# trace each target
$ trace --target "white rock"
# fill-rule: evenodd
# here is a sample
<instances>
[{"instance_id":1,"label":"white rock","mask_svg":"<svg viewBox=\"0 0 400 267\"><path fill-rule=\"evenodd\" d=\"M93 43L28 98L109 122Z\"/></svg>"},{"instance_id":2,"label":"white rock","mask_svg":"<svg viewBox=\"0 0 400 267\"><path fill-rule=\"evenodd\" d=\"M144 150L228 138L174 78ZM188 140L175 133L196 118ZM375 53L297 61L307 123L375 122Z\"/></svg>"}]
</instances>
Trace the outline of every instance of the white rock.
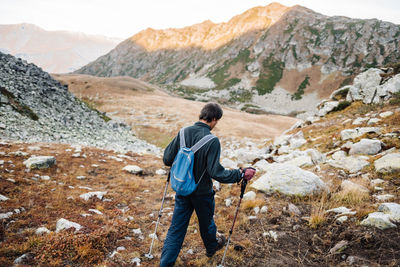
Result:
<instances>
[{"instance_id":1,"label":"white rock","mask_svg":"<svg viewBox=\"0 0 400 267\"><path fill-rule=\"evenodd\" d=\"M361 169L370 164L365 158L358 156L348 156L350 157L345 157L340 159L334 160L329 160L328 163L332 167L344 169L350 172L351 173L356 173L360 171Z\"/></svg>"},{"instance_id":2,"label":"white rock","mask_svg":"<svg viewBox=\"0 0 400 267\"><path fill-rule=\"evenodd\" d=\"M0 165L3 165L4 164L4 160L0 160Z\"/></svg>"},{"instance_id":3,"label":"white rock","mask_svg":"<svg viewBox=\"0 0 400 267\"><path fill-rule=\"evenodd\" d=\"M368 188L365 187L356 183L352 182L348 180L343 180L341 184L341 189L346 192L347 191L355 191L365 193L369 193L369 192Z\"/></svg>"},{"instance_id":4,"label":"white rock","mask_svg":"<svg viewBox=\"0 0 400 267\"><path fill-rule=\"evenodd\" d=\"M42 149L40 147L36 146L29 146L28 149L32 151L39 151Z\"/></svg>"},{"instance_id":5,"label":"white rock","mask_svg":"<svg viewBox=\"0 0 400 267\"><path fill-rule=\"evenodd\" d=\"M390 215L390 219L395 222L400 222L400 204L395 203L391 202L393 203L383 203L378 207L378 211Z\"/></svg>"},{"instance_id":6,"label":"white rock","mask_svg":"<svg viewBox=\"0 0 400 267\"><path fill-rule=\"evenodd\" d=\"M387 112L383 112L378 115L382 118L385 118L393 115L394 113L391 111L385 111Z\"/></svg>"},{"instance_id":7,"label":"white rock","mask_svg":"<svg viewBox=\"0 0 400 267\"><path fill-rule=\"evenodd\" d=\"M278 240L278 236L276 232L271 230L267 232L266 232L263 233L264 238L265 237L271 237L276 243Z\"/></svg>"},{"instance_id":8,"label":"white rock","mask_svg":"<svg viewBox=\"0 0 400 267\"><path fill-rule=\"evenodd\" d=\"M284 146L282 145L287 145L289 144L289 140L291 136L292 135L283 135L276 137L274 140L274 146L278 146L279 145Z\"/></svg>"},{"instance_id":9,"label":"white rock","mask_svg":"<svg viewBox=\"0 0 400 267\"><path fill-rule=\"evenodd\" d=\"M23 162L23 163L27 168L34 169L42 169L49 168L55 164L56 164L56 159L52 156L33 156L31 157Z\"/></svg>"},{"instance_id":10,"label":"white rock","mask_svg":"<svg viewBox=\"0 0 400 267\"><path fill-rule=\"evenodd\" d=\"M156 234L154 233L152 233L148 235L149 237L149 238L153 239L153 236L155 240L158 240L158 238Z\"/></svg>"},{"instance_id":11,"label":"white rock","mask_svg":"<svg viewBox=\"0 0 400 267\"><path fill-rule=\"evenodd\" d=\"M100 166L96 164L92 164L91 167L96 168Z\"/></svg>"},{"instance_id":12,"label":"white rock","mask_svg":"<svg viewBox=\"0 0 400 267\"><path fill-rule=\"evenodd\" d=\"M301 215L301 212L297 206L291 203L289 203L288 206L288 210L289 212L297 215Z\"/></svg>"},{"instance_id":13,"label":"white rock","mask_svg":"<svg viewBox=\"0 0 400 267\"><path fill-rule=\"evenodd\" d=\"M258 206L254 208L253 209L253 210L256 215L260 212L260 208Z\"/></svg>"},{"instance_id":14,"label":"white rock","mask_svg":"<svg viewBox=\"0 0 400 267\"><path fill-rule=\"evenodd\" d=\"M381 148L381 144L382 144L380 140L366 139L361 139L360 141L352 145L349 152L350 155L357 154L363 154L374 155L380 152Z\"/></svg>"},{"instance_id":15,"label":"white rock","mask_svg":"<svg viewBox=\"0 0 400 267\"><path fill-rule=\"evenodd\" d=\"M10 218L13 214L13 212L7 212L5 213L0 213L0 219L6 219Z\"/></svg>"},{"instance_id":16,"label":"white rock","mask_svg":"<svg viewBox=\"0 0 400 267\"><path fill-rule=\"evenodd\" d=\"M371 185L376 185L383 184L385 181L382 179L377 178L379 179L374 179L370 181Z\"/></svg>"},{"instance_id":17,"label":"white rock","mask_svg":"<svg viewBox=\"0 0 400 267\"><path fill-rule=\"evenodd\" d=\"M340 214L345 214L353 212L352 210L347 208L343 206L340 207L331 209L326 211L326 213L332 212Z\"/></svg>"},{"instance_id":18,"label":"white rock","mask_svg":"<svg viewBox=\"0 0 400 267\"><path fill-rule=\"evenodd\" d=\"M99 215L103 215L104 214L100 211L96 209L89 209L89 212L91 212L95 213Z\"/></svg>"},{"instance_id":19,"label":"white rock","mask_svg":"<svg viewBox=\"0 0 400 267\"><path fill-rule=\"evenodd\" d=\"M141 229L139 228L135 229L132 229L132 232L137 235L141 235L142 233Z\"/></svg>"},{"instance_id":20,"label":"white rock","mask_svg":"<svg viewBox=\"0 0 400 267\"><path fill-rule=\"evenodd\" d=\"M307 155L311 156L312 163L316 165L318 164L325 163L326 161L326 156L317 150L315 149L308 149L305 151L307 154Z\"/></svg>"},{"instance_id":21,"label":"white rock","mask_svg":"<svg viewBox=\"0 0 400 267\"><path fill-rule=\"evenodd\" d=\"M282 146L278 149L278 154L283 155L281 154L286 154L290 153L291 150L289 146L284 145Z\"/></svg>"},{"instance_id":22,"label":"white rock","mask_svg":"<svg viewBox=\"0 0 400 267\"><path fill-rule=\"evenodd\" d=\"M349 219L348 218L347 216L341 216L336 219L336 223L341 224Z\"/></svg>"},{"instance_id":23,"label":"white rock","mask_svg":"<svg viewBox=\"0 0 400 267\"><path fill-rule=\"evenodd\" d=\"M380 173L388 173L395 172L400 170L400 153L392 153L386 155L379 159L374 162L375 170Z\"/></svg>"},{"instance_id":24,"label":"white rock","mask_svg":"<svg viewBox=\"0 0 400 267\"><path fill-rule=\"evenodd\" d=\"M367 123L368 125L372 125L376 124L381 121L381 119L375 118L371 118Z\"/></svg>"},{"instance_id":25,"label":"white rock","mask_svg":"<svg viewBox=\"0 0 400 267\"><path fill-rule=\"evenodd\" d=\"M232 202L231 198L228 198L224 200L225 202L226 207L227 207L231 206Z\"/></svg>"},{"instance_id":26,"label":"white rock","mask_svg":"<svg viewBox=\"0 0 400 267\"><path fill-rule=\"evenodd\" d=\"M264 192L269 193L276 191L289 195L308 195L314 193L320 192L329 188L326 185L318 176L311 172L303 170L295 166L288 164L274 163L267 167L266 174L265 174L254 182L251 187Z\"/></svg>"},{"instance_id":27,"label":"white rock","mask_svg":"<svg viewBox=\"0 0 400 267\"><path fill-rule=\"evenodd\" d=\"M73 159L74 158L78 158L81 157L81 154L79 153L76 153L72 154Z\"/></svg>"},{"instance_id":28,"label":"white rock","mask_svg":"<svg viewBox=\"0 0 400 267\"><path fill-rule=\"evenodd\" d=\"M359 93L363 98L363 102L367 104L368 104L372 103L377 90L377 88L380 84L381 79L380 74L384 72L380 70L375 68L371 68L361 73L357 76L354 79L353 83L353 87L357 88L359 92Z\"/></svg>"},{"instance_id":29,"label":"white rock","mask_svg":"<svg viewBox=\"0 0 400 267\"><path fill-rule=\"evenodd\" d=\"M131 262L132 264L136 264L136 266L140 266L141 265L140 262L141 262L140 258L136 257L132 259Z\"/></svg>"},{"instance_id":30,"label":"white rock","mask_svg":"<svg viewBox=\"0 0 400 267\"><path fill-rule=\"evenodd\" d=\"M268 168L266 167L271 163L267 163L269 162L267 161L263 159L264 160L261 160L254 164L254 166L257 170L258 171L264 171Z\"/></svg>"},{"instance_id":31,"label":"white rock","mask_svg":"<svg viewBox=\"0 0 400 267\"><path fill-rule=\"evenodd\" d=\"M62 218L58 220L56 224L56 232L58 232L65 229L74 228L76 232L80 230L82 227L82 226L78 224L67 220L63 218Z\"/></svg>"},{"instance_id":32,"label":"white rock","mask_svg":"<svg viewBox=\"0 0 400 267\"><path fill-rule=\"evenodd\" d=\"M329 101L324 103L323 103L322 107L318 110L317 115L321 117L322 117L329 113L330 112L339 105L339 101Z\"/></svg>"},{"instance_id":33,"label":"white rock","mask_svg":"<svg viewBox=\"0 0 400 267\"><path fill-rule=\"evenodd\" d=\"M193 255L194 251L193 253L193 249L189 249L189 251L188 249L186 253L190 255Z\"/></svg>"},{"instance_id":34,"label":"white rock","mask_svg":"<svg viewBox=\"0 0 400 267\"><path fill-rule=\"evenodd\" d=\"M0 201L5 201L9 200L9 198L5 196L0 194Z\"/></svg>"},{"instance_id":35,"label":"white rock","mask_svg":"<svg viewBox=\"0 0 400 267\"><path fill-rule=\"evenodd\" d=\"M29 253L26 253L16 259L14 261L14 265L22 265L26 263L26 261L27 261L33 256Z\"/></svg>"},{"instance_id":36,"label":"white rock","mask_svg":"<svg viewBox=\"0 0 400 267\"><path fill-rule=\"evenodd\" d=\"M126 248L122 246L119 247L118 246L116 250L119 252L119 251L123 251L127 249Z\"/></svg>"},{"instance_id":37,"label":"white rock","mask_svg":"<svg viewBox=\"0 0 400 267\"><path fill-rule=\"evenodd\" d=\"M344 240L343 240L338 243L332 248L329 251L330 254L334 254L339 253L345 249L348 245L348 241Z\"/></svg>"},{"instance_id":38,"label":"white rock","mask_svg":"<svg viewBox=\"0 0 400 267\"><path fill-rule=\"evenodd\" d=\"M139 174L143 172L143 169L138 166L134 165L129 165L125 166L122 170L124 170L132 174Z\"/></svg>"},{"instance_id":39,"label":"white rock","mask_svg":"<svg viewBox=\"0 0 400 267\"><path fill-rule=\"evenodd\" d=\"M220 182L214 180L213 183L213 187L217 192L221 190L221 186Z\"/></svg>"},{"instance_id":40,"label":"white rock","mask_svg":"<svg viewBox=\"0 0 400 267\"><path fill-rule=\"evenodd\" d=\"M49 176L40 176L41 180L43 180L47 181L51 179Z\"/></svg>"},{"instance_id":41,"label":"white rock","mask_svg":"<svg viewBox=\"0 0 400 267\"><path fill-rule=\"evenodd\" d=\"M286 164L290 164L301 168L302 167L306 167L313 166L313 163L311 157L306 155L301 155L303 156L296 157L290 160L286 161L284 161Z\"/></svg>"},{"instance_id":42,"label":"white rock","mask_svg":"<svg viewBox=\"0 0 400 267\"><path fill-rule=\"evenodd\" d=\"M257 220L257 216L249 216L246 218L250 221L252 221Z\"/></svg>"},{"instance_id":43,"label":"white rock","mask_svg":"<svg viewBox=\"0 0 400 267\"><path fill-rule=\"evenodd\" d=\"M390 214L386 214L382 212L373 212L368 215L368 217L361 222L361 225L365 226L369 226L376 227L380 229L396 228L397 226L390 221Z\"/></svg>"},{"instance_id":44,"label":"white rock","mask_svg":"<svg viewBox=\"0 0 400 267\"><path fill-rule=\"evenodd\" d=\"M391 194L386 194L382 195L373 195L376 200L381 201L387 201L393 199L395 196Z\"/></svg>"},{"instance_id":45,"label":"white rock","mask_svg":"<svg viewBox=\"0 0 400 267\"><path fill-rule=\"evenodd\" d=\"M298 132L292 136L291 137L289 140L290 148L292 149L296 149L300 147L306 143L307 143L307 140L304 139L304 135L302 131L300 131Z\"/></svg>"},{"instance_id":46,"label":"white rock","mask_svg":"<svg viewBox=\"0 0 400 267\"><path fill-rule=\"evenodd\" d=\"M81 198L87 201L92 197L94 197L94 196L101 200L106 193L107 195L107 192L95 191L97 192L90 192L83 194L80 195L80 199Z\"/></svg>"},{"instance_id":47,"label":"white rock","mask_svg":"<svg viewBox=\"0 0 400 267\"><path fill-rule=\"evenodd\" d=\"M364 118L358 118L354 120L352 124L355 125L360 125L369 120L371 119L368 117Z\"/></svg>"},{"instance_id":48,"label":"white rock","mask_svg":"<svg viewBox=\"0 0 400 267\"><path fill-rule=\"evenodd\" d=\"M76 179L81 180L87 179L86 178L86 176L77 176Z\"/></svg>"},{"instance_id":49,"label":"white rock","mask_svg":"<svg viewBox=\"0 0 400 267\"><path fill-rule=\"evenodd\" d=\"M162 169L158 169L156 172L157 175L165 175L168 173L166 171Z\"/></svg>"},{"instance_id":50,"label":"white rock","mask_svg":"<svg viewBox=\"0 0 400 267\"><path fill-rule=\"evenodd\" d=\"M237 169L238 165L237 167L237 163L230 159L226 158L224 158L223 160L222 158L221 165L228 169Z\"/></svg>"},{"instance_id":51,"label":"white rock","mask_svg":"<svg viewBox=\"0 0 400 267\"><path fill-rule=\"evenodd\" d=\"M35 232L36 236L37 235L47 234L51 232L45 227L39 227Z\"/></svg>"},{"instance_id":52,"label":"white rock","mask_svg":"<svg viewBox=\"0 0 400 267\"><path fill-rule=\"evenodd\" d=\"M256 198L256 193L253 191L249 191L243 195L243 200L255 200Z\"/></svg>"},{"instance_id":53,"label":"white rock","mask_svg":"<svg viewBox=\"0 0 400 267\"><path fill-rule=\"evenodd\" d=\"M350 139L354 139L359 137L365 134L366 133L375 133L380 134L380 128L376 127L361 127L359 128L342 130L340 134L343 141Z\"/></svg>"},{"instance_id":54,"label":"white rock","mask_svg":"<svg viewBox=\"0 0 400 267\"><path fill-rule=\"evenodd\" d=\"M347 157L345 152L341 150L340 150L336 152L332 155L332 159L336 160L340 160Z\"/></svg>"},{"instance_id":55,"label":"white rock","mask_svg":"<svg viewBox=\"0 0 400 267\"><path fill-rule=\"evenodd\" d=\"M261 212L263 214L268 212L268 207L267 206L263 206L260 210L260 214Z\"/></svg>"}]
</instances>

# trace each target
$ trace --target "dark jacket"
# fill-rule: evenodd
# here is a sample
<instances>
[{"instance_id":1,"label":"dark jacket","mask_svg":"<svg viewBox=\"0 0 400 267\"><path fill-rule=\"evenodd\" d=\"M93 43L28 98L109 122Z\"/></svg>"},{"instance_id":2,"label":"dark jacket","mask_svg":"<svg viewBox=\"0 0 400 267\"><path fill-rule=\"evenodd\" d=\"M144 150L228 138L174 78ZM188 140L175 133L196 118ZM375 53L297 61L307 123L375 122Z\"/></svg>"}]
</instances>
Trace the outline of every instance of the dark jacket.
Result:
<instances>
[{"instance_id":1,"label":"dark jacket","mask_svg":"<svg viewBox=\"0 0 400 267\"><path fill-rule=\"evenodd\" d=\"M221 150L220 143L218 138L214 138L203 146L200 150L195 153L195 157L193 173L197 184L200 179L201 175L204 174L196 190L193 194L199 195L211 193L213 192L212 185L212 178L222 183L234 183L240 181L240 170L226 170L220 163L220 154ZM187 147L191 147L206 135L210 134L210 127L206 124L201 122L197 122L192 126L185 128L185 141ZM163 162L166 165L171 167L180 147L180 139L179 133L167 147L164 152Z\"/></svg>"}]
</instances>

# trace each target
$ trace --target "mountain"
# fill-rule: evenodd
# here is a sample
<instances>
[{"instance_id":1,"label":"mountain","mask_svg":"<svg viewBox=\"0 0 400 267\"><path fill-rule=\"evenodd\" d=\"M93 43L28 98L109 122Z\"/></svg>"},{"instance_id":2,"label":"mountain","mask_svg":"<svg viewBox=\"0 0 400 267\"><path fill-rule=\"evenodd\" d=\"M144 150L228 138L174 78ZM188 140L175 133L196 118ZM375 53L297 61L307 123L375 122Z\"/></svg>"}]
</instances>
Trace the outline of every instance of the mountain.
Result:
<instances>
[{"instance_id":1,"label":"mountain","mask_svg":"<svg viewBox=\"0 0 400 267\"><path fill-rule=\"evenodd\" d=\"M333 90L350 83L355 75L367 68L399 61L400 26L395 24L374 19L363 20L344 17L331 17L320 14L301 6L286 7L277 3L262 7L255 7L233 18L225 23L216 24L208 21L180 29L155 30L150 28L140 32L121 43L107 54L76 71L77 73L108 77L126 75L166 87L172 92L186 98L204 101L215 100L233 107L252 112L265 112L283 114L296 114L314 109L321 99L328 97Z\"/></svg>"},{"instance_id":2,"label":"mountain","mask_svg":"<svg viewBox=\"0 0 400 267\"><path fill-rule=\"evenodd\" d=\"M121 40L115 38L111 38L103 36L91 35L76 32L60 31L47 31L35 25L23 23L24 24L0 25L0 51L4 53L8 53L21 58L29 62L34 63L42 68L46 71L54 73L62 73L71 72L94 60L100 56L108 52L118 44Z\"/></svg>"}]
</instances>

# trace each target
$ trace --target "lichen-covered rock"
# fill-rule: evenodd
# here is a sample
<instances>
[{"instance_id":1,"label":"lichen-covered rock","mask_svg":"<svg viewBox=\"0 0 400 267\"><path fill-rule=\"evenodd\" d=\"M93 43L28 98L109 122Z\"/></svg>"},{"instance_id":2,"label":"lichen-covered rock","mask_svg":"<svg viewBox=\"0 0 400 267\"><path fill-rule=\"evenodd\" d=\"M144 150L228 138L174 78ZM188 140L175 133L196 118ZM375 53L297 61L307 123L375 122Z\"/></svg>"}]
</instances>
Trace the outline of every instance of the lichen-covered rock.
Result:
<instances>
[{"instance_id":1,"label":"lichen-covered rock","mask_svg":"<svg viewBox=\"0 0 400 267\"><path fill-rule=\"evenodd\" d=\"M328 189L325 183L318 176L311 172L303 170L295 166L289 164L279 163L273 163L268 166L264 175L251 184L251 187L264 192L269 193L276 191L289 195L297 195L302 196L309 195L320 192Z\"/></svg>"},{"instance_id":2,"label":"lichen-covered rock","mask_svg":"<svg viewBox=\"0 0 400 267\"><path fill-rule=\"evenodd\" d=\"M122 170L124 170L132 174L141 174L143 173L143 169L136 165L129 165L125 166Z\"/></svg>"},{"instance_id":3,"label":"lichen-covered rock","mask_svg":"<svg viewBox=\"0 0 400 267\"><path fill-rule=\"evenodd\" d=\"M361 222L361 225L365 226L369 226L376 227L380 229L385 229L398 227L390 221L390 214L386 214L382 212L373 212L368 215L368 217Z\"/></svg>"},{"instance_id":4,"label":"lichen-covered rock","mask_svg":"<svg viewBox=\"0 0 400 267\"><path fill-rule=\"evenodd\" d=\"M349 153L350 155L357 154L363 154L374 155L380 152L382 143L381 142L380 140L366 139L361 139L360 141L352 145L351 146Z\"/></svg>"},{"instance_id":5,"label":"lichen-covered rock","mask_svg":"<svg viewBox=\"0 0 400 267\"><path fill-rule=\"evenodd\" d=\"M348 171L351 173L355 173L359 171L370 164L367 159L366 157L360 156L352 156L346 157L347 156L337 159L333 159L326 162L333 167L343 169Z\"/></svg>"},{"instance_id":6,"label":"lichen-covered rock","mask_svg":"<svg viewBox=\"0 0 400 267\"><path fill-rule=\"evenodd\" d=\"M23 162L26 167L32 169L44 169L49 168L55 164L56 164L56 160L55 157L51 156L33 156Z\"/></svg>"},{"instance_id":7,"label":"lichen-covered rock","mask_svg":"<svg viewBox=\"0 0 400 267\"><path fill-rule=\"evenodd\" d=\"M374 162L375 170L380 173L391 173L400 170L400 153L392 153L386 155L379 159Z\"/></svg>"}]
</instances>

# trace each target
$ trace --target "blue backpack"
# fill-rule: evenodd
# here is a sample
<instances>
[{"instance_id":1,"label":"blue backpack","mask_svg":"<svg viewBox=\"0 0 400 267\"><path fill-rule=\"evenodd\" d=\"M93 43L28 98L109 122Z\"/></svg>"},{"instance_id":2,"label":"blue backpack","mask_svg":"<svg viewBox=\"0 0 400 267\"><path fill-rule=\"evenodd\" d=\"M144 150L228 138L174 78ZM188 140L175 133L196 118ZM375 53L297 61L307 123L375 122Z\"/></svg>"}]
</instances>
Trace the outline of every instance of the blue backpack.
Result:
<instances>
[{"instance_id":1,"label":"blue backpack","mask_svg":"<svg viewBox=\"0 0 400 267\"><path fill-rule=\"evenodd\" d=\"M192 193L196 189L202 178L206 170L205 169L203 173L200 178L198 183L196 185L193 173L194 159L194 154L208 142L217 136L210 134L205 136L193 146L190 148L186 147L184 133L184 127L180 131L180 148L175 158L172 166L170 172L171 186L175 192L179 195L186 196Z\"/></svg>"}]
</instances>

